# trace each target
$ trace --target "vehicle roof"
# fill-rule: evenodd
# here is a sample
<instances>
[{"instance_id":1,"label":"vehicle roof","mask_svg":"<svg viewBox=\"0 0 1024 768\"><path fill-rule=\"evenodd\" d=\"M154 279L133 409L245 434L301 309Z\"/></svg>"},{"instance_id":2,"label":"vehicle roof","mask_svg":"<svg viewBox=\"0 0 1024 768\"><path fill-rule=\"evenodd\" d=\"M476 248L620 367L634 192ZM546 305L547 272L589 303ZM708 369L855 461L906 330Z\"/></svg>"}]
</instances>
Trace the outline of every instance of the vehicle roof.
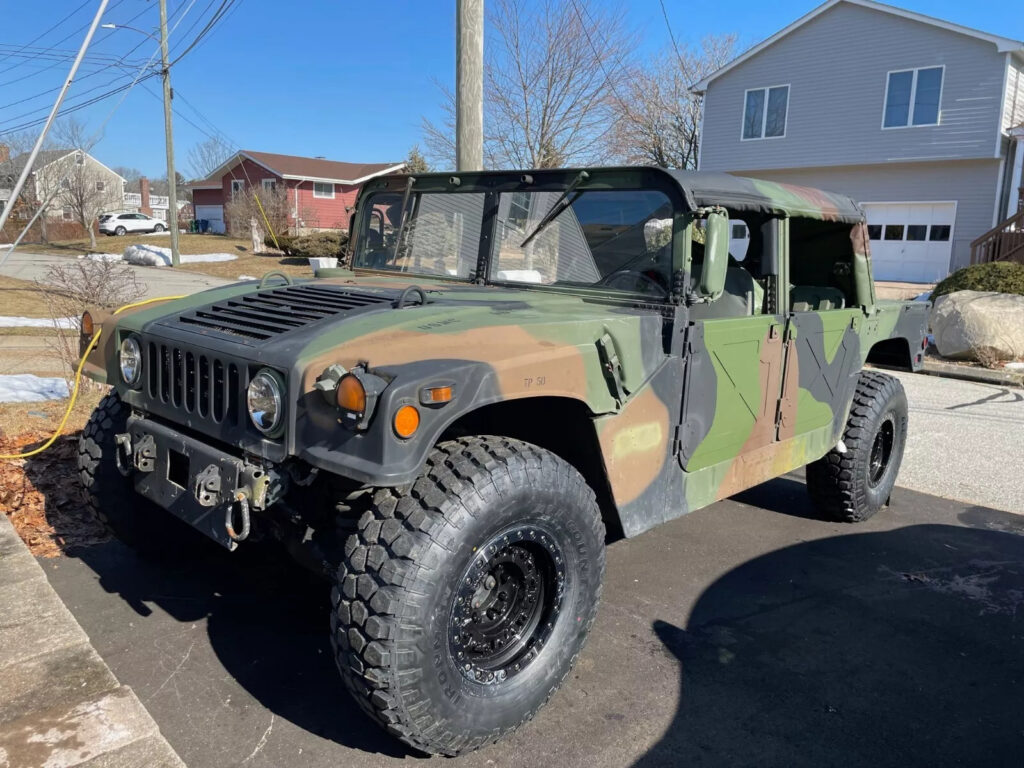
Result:
<instances>
[{"instance_id":1,"label":"vehicle roof","mask_svg":"<svg viewBox=\"0 0 1024 768\"><path fill-rule=\"evenodd\" d=\"M474 188L476 182L492 181L484 186L493 188L493 181L501 179L520 187L523 175L528 174L535 185L548 188L560 176L564 184L583 169L594 176L593 182L606 181L597 177L623 172L625 176L636 178L636 173L665 175L680 190L687 205L692 209L717 205L738 213L793 216L823 220L856 223L864 221L864 213L856 202L846 195L814 188L714 172L688 171L650 167L623 166L617 167L462 172L457 174L462 181L458 191L467 191ZM453 175L449 173L414 174L417 180L430 181L432 189L443 180L445 188ZM393 174L380 177L367 185L371 189L380 184L391 186L391 182L400 181L399 187L403 187L409 174ZM614 189L614 182L604 187Z\"/></svg>"}]
</instances>

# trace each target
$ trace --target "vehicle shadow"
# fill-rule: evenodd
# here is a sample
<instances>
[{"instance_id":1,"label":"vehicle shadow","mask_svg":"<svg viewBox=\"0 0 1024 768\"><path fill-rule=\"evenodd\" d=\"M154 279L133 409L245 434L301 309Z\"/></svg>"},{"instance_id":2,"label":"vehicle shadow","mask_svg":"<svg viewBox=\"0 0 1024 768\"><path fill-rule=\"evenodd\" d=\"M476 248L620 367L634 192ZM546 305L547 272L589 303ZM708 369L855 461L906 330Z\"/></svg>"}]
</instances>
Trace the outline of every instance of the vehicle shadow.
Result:
<instances>
[{"instance_id":1,"label":"vehicle shadow","mask_svg":"<svg viewBox=\"0 0 1024 768\"><path fill-rule=\"evenodd\" d=\"M1021 766L1024 745L1020 714L1024 709L1024 517L974 507L960 514L962 525L913 525L889 531L847 534L786 547L747 562L719 578L701 594L684 628L656 620L652 631L680 665L680 701L665 735L633 766L732 765L808 766L951 765Z\"/></svg>"},{"instance_id":2,"label":"vehicle shadow","mask_svg":"<svg viewBox=\"0 0 1024 768\"><path fill-rule=\"evenodd\" d=\"M417 756L370 721L348 694L335 667L329 639L329 584L296 565L282 548L273 541L252 541L230 553L183 524L168 541L143 548L144 556L113 539L93 537L87 547L69 543L64 553L82 561L94 572L104 590L117 595L140 616L150 616L154 604L181 624L204 623L210 644L225 672L271 713L321 737L350 748L397 757ZM24 471L44 495L44 515L63 531L72 530L71 517L87 526L85 508L78 502L73 469L73 450L56 459L45 455L27 460ZM44 476L59 475L61 482L44 482Z\"/></svg>"}]
</instances>

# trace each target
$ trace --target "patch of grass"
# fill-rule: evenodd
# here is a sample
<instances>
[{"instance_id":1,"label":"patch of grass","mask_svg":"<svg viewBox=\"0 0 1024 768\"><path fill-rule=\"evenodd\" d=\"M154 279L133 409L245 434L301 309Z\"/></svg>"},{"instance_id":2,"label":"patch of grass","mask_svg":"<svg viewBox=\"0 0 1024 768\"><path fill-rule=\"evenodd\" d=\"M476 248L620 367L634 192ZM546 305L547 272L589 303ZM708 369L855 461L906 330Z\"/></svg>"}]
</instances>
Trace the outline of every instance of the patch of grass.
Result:
<instances>
[{"instance_id":1,"label":"patch of grass","mask_svg":"<svg viewBox=\"0 0 1024 768\"><path fill-rule=\"evenodd\" d=\"M313 277L313 272L308 260L292 257L283 257L279 255L240 255L237 260L226 262L195 263L183 265L181 270L201 273L236 281L241 274L260 278L269 271L281 271L293 277Z\"/></svg>"},{"instance_id":2,"label":"patch of grass","mask_svg":"<svg viewBox=\"0 0 1024 768\"><path fill-rule=\"evenodd\" d=\"M242 255L251 253L251 240L212 234L179 234L179 250L183 254L228 253ZM129 234L121 237L102 235L98 237L95 252L106 253L122 253L128 246L136 244L170 248L170 235L153 235ZM74 240L29 244L22 245L18 249L28 252L56 255L76 255L92 251L88 238Z\"/></svg>"},{"instance_id":3,"label":"patch of grass","mask_svg":"<svg viewBox=\"0 0 1024 768\"><path fill-rule=\"evenodd\" d=\"M45 317L49 316L41 287L34 282L12 278L0 275L0 315L31 317Z\"/></svg>"},{"instance_id":4,"label":"patch of grass","mask_svg":"<svg viewBox=\"0 0 1024 768\"><path fill-rule=\"evenodd\" d=\"M25 403L0 403L0 437L11 438L29 433L42 439L47 439L57 427L67 405L67 399ZM93 410L108 388L83 381L82 389L63 431L66 434L75 432L83 428Z\"/></svg>"}]
</instances>

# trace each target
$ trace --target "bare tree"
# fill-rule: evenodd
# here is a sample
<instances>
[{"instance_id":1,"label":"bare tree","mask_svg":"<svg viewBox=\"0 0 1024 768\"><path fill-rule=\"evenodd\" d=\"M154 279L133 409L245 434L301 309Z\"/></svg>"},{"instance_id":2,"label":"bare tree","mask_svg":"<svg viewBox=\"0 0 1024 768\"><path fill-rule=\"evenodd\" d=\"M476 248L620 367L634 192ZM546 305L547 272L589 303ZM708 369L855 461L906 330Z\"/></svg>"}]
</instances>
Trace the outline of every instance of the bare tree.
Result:
<instances>
[{"instance_id":1,"label":"bare tree","mask_svg":"<svg viewBox=\"0 0 1024 768\"><path fill-rule=\"evenodd\" d=\"M495 0L488 4L488 23L492 34L485 50L484 95L484 154L487 167L552 167L599 162L607 157L607 135L615 113L613 105L628 78L626 63L635 45L620 11L609 10L589 0L538 0ZM440 125L424 119L424 142L434 162L442 167L454 167L454 98L450 90L442 86L444 118Z\"/></svg>"},{"instance_id":2,"label":"bare tree","mask_svg":"<svg viewBox=\"0 0 1024 768\"><path fill-rule=\"evenodd\" d=\"M238 237L243 231L248 231L252 240L252 251L257 252L264 250L264 237L268 234L267 229L268 223L276 236L287 232L289 207L286 189L282 186L274 185L266 187L249 186L235 193L233 197L223 208L231 233Z\"/></svg>"},{"instance_id":3,"label":"bare tree","mask_svg":"<svg viewBox=\"0 0 1024 768\"><path fill-rule=\"evenodd\" d=\"M90 248L95 251L97 246L94 224L101 213L117 206L123 195L120 182L87 154L97 139L88 135L84 124L71 117L55 128L56 140L62 147L74 151L47 167L45 175L37 173L37 180L42 179L43 186L60 185L55 201L66 210L70 210L73 220L78 222L89 234Z\"/></svg>"},{"instance_id":4,"label":"bare tree","mask_svg":"<svg viewBox=\"0 0 1024 768\"><path fill-rule=\"evenodd\" d=\"M194 179L204 179L214 170L232 155L236 151L227 142L219 138L212 137L207 140L194 145L190 148L187 154L187 163L189 172Z\"/></svg>"},{"instance_id":5,"label":"bare tree","mask_svg":"<svg viewBox=\"0 0 1024 768\"><path fill-rule=\"evenodd\" d=\"M671 168L692 169L697 167L703 100L701 95L693 93L689 88L734 57L736 39L734 35L704 37L698 46L671 47L652 58L646 65L635 70L626 88L622 89L622 99L613 102L615 118L609 138L611 151L616 158L627 163L650 164Z\"/></svg>"}]
</instances>

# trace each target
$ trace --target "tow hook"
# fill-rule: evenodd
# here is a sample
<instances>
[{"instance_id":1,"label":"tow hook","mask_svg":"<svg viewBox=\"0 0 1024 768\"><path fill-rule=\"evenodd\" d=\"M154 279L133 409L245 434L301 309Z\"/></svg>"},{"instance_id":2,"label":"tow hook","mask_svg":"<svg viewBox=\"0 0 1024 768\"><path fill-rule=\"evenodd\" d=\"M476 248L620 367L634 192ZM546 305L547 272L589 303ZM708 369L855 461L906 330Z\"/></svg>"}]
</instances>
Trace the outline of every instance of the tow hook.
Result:
<instances>
[{"instance_id":1,"label":"tow hook","mask_svg":"<svg viewBox=\"0 0 1024 768\"><path fill-rule=\"evenodd\" d=\"M131 436L129 433L115 434L115 461L117 469L123 476L127 477L131 474L132 468L132 453Z\"/></svg>"},{"instance_id":2,"label":"tow hook","mask_svg":"<svg viewBox=\"0 0 1024 768\"><path fill-rule=\"evenodd\" d=\"M250 530L250 512L248 498L244 491L239 490L235 492L234 501L227 505L225 517L225 529L228 536L232 541L237 542L243 541L248 537ZM238 512L241 522L241 530L237 533L234 527L235 508L237 503Z\"/></svg>"}]
</instances>

